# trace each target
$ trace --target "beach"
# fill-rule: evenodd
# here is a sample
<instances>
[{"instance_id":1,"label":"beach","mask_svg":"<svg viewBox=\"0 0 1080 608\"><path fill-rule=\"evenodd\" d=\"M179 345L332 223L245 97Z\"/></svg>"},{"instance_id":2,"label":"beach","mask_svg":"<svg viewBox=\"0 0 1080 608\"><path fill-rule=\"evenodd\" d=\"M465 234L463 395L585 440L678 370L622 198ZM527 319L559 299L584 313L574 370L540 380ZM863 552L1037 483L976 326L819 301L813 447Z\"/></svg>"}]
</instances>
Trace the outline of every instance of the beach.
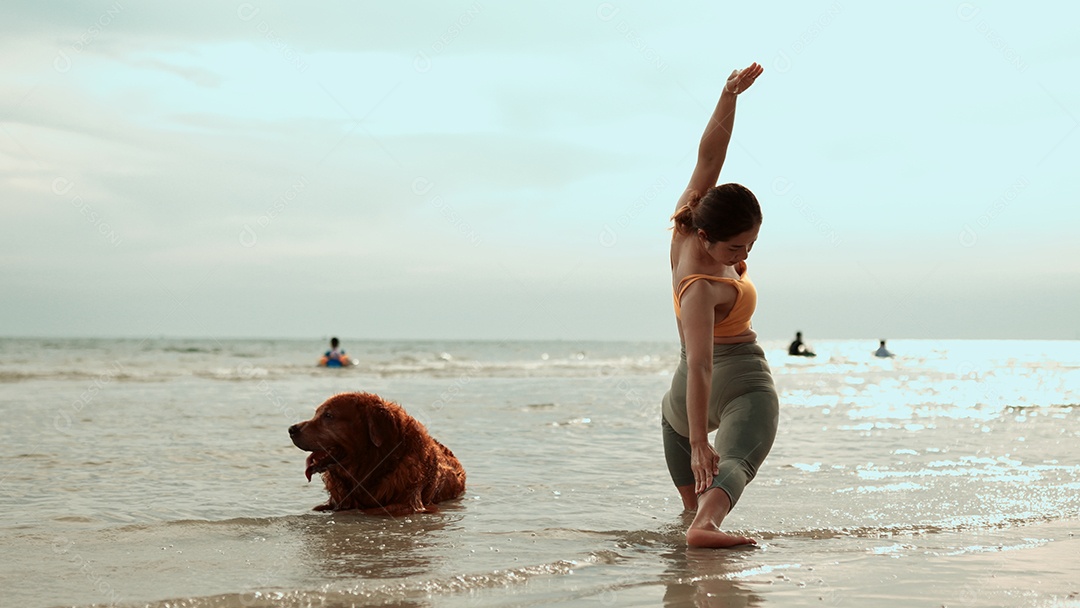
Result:
<instances>
[{"instance_id":1,"label":"beach","mask_svg":"<svg viewBox=\"0 0 1080 608\"><path fill-rule=\"evenodd\" d=\"M342 341L358 365L340 370L314 367L325 345L319 340L109 339L0 339L0 405L4 439L0 452L0 606L142 606L163 607L306 606L1080 606L1080 468L1074 455L1080 432L1080 341L889 340L895 358L874 358L877 340L815 340L816 358L788 357L784 341L762 341L780 393L780 427L774 448L725 525L759 540L758 546L726 550L687 549L683 536L687 520L664 464L658 411L680 353L675 342L469 341ZM397 518L311 511L326 498L319 479L304 480L304 453L291 444L287 431L330 395L350 391L374 392L401 404L459 457L468 474L466 495L432 513Z\"/></svg>"}]
</instances>

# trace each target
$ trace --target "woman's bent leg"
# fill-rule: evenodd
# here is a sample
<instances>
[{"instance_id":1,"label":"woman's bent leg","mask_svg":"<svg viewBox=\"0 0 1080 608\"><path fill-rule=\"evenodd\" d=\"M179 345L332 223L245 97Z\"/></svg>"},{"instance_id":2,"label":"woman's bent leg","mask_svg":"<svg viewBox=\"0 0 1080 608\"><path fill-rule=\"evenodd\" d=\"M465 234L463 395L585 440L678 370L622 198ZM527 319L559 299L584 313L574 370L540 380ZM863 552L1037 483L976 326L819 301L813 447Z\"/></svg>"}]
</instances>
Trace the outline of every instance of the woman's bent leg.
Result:
<instances>
[{"instance_id":1,"label":"woman's bent leg","mask_svg":"<svg viewBox=\"0 0 1080 608\"><path fill-rule=\"evenodd\" d=\"M689 439L678 434L662 416L661 420L665 458L672 480L680 494L685 511L694 511L697 507L697 498L694 491L694 477L691 465L691 453Z\"/></svg>"},{"instance_id":2,"label":"woman's bent leg","mask_svg":"<svg viewBox=\"0 0 1080 608\"><path fill-rule=\"evenodd\" d=\"M774 391L759 391L737 397L725 406L715 438L715 448L720 457L719 472L709 489L698 498L698 513L687 534L688 545L703 547L726 547L755 542L750 538L725 534L719 530L721 522L740 497L747 483L751 481L772 447L778 420L778 401Z\"/></svg>"},{"instance_id":3,"label":"woman's bent leg","mask_svg":"<svg viewBox=\"0 0 1080 608\"><path fill-rule=\"evenodd\" d=\"M722 488L728 493L732 507L738 502L746 485L755 477L760 466L770 451L775 438L778 420L778 399L774 392L759 391L745 394L732 400L724 409L714 440L714 447L720 457L719 474L714 478L712 486Z\"/></svg>"}]
</instances>

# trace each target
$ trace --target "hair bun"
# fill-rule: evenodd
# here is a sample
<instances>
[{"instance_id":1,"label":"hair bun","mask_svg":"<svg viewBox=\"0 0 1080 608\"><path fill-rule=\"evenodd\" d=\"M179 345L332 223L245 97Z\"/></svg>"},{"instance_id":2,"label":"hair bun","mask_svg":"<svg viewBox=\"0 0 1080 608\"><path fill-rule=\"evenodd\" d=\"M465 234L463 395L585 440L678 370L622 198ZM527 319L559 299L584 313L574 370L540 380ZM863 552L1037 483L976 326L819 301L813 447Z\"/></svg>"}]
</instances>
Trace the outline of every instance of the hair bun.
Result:
<instances>
[{"instance_id":1,"label":"hair bun","mask_svg":"<svg viewBox=\"0 0 1080 608\"><path fill-rule=\"evenodd\" d=\"M688 197L686 205L692 209L696 208L701 202L702 198L701 194L697 190L692 190L688 192Z\"/></svg>"}]
</instances>

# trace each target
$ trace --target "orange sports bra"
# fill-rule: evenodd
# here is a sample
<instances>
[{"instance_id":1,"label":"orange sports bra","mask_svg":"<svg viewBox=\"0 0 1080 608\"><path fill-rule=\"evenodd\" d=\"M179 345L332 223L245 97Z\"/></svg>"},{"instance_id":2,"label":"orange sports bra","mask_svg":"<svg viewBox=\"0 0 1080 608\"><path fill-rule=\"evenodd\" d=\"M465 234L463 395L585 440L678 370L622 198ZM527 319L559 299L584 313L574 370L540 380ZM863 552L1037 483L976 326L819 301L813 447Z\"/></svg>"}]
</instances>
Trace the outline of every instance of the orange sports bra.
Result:
<instances>
[{"instance_id":1,"label":"orange sports bra","mask_svg":"<svg viewBox=\"0 0 1080 608\"><path fill-rule=\"evenodd\" d=\"M680 299L690 285L699 280L707 280L725 283L733 286L737 293L735 302L727 316L714 325L714 338L739 336L749 331L751 327L751 318L755 310L757 297L756 289L748 276L746 264L741 262L740 279L701 274L691 274L682 279L674 293L674 306L676 317L680 315Z\"/></svg>"}]
</instances>

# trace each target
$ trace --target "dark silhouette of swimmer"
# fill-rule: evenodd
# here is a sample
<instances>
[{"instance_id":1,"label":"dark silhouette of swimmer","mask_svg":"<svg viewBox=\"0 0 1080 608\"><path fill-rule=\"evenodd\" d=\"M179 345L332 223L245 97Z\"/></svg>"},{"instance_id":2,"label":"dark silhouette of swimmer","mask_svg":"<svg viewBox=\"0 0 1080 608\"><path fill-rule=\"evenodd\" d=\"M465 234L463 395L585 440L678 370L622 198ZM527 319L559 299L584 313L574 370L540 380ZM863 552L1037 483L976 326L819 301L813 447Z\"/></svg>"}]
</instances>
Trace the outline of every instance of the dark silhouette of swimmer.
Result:
<instances>
[{"instance_id":1,"label":"dark silhouette of swimmer","mask_svg":"<svg viewBox=\"0 0 1080 608\"><path fill-rule=\"evenodd\" d=\"M790 345L788 351L789 355L796 356L814 357L816 354L808 349L802 340L802 336L801 332L796 332L795 340Z\"/></svg>"},{"instance_id":2,"label":"dark silhouette of swimmer","mask_svg":"<svg viewBox=\"0 0 1080 608\"><path fill-rule=\"evenodd\" d=\"M874 353L876 357L887 358L896 356L886 348L886 342L883 338L880 342L880 345L876 352Z\"/></svg>"}]
</instances>

